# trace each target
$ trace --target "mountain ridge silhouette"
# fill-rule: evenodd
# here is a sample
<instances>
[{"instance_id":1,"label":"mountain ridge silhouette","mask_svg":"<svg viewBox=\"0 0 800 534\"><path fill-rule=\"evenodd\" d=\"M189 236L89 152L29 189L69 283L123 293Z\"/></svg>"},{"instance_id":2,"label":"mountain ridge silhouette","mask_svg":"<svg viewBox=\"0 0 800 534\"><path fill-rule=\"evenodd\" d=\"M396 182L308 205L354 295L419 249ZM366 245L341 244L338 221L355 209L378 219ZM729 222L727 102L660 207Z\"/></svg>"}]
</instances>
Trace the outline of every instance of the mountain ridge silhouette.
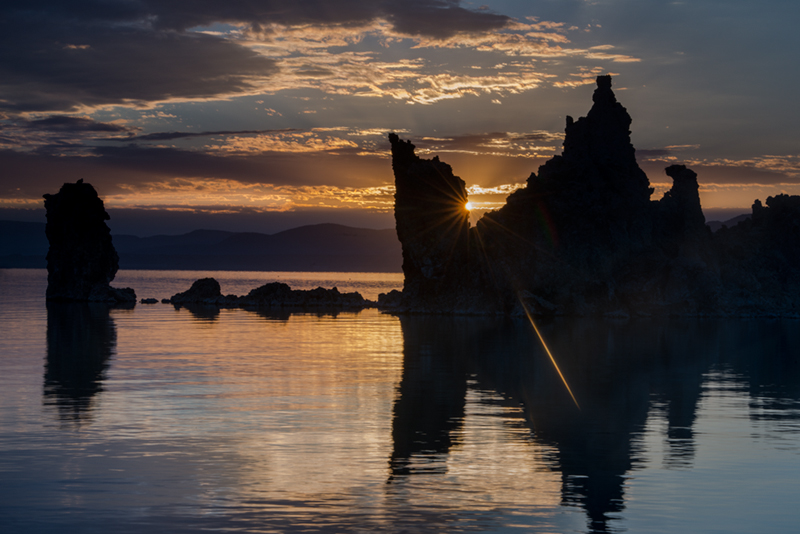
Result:
<instances>
[{"instance_id":1,"label":"mountain ridge silhouette","mask_svg":"<svg viewBox=\"0 0 800 534\"><path fill-rule=\"evenodd\" d=\"M120 269L197 270L319 271L388 272L401 272L400 245L394 229L378 229L358 228L332 223L322 223L303 226L271 234L201 229L179 235L159 235L144 237L125 234L112 235L114 245L120 256ZM43 223L0 220L0 268L44 268L48 246Z\"/></svg>"}]
</instances>

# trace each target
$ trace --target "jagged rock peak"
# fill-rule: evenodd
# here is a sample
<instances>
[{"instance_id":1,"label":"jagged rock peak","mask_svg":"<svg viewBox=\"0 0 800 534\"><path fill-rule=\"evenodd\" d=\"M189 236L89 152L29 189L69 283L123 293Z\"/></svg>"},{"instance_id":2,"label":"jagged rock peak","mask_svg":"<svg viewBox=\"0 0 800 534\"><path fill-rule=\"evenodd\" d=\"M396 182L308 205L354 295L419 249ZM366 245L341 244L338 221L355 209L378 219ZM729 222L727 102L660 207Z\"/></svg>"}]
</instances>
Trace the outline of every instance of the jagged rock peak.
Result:
<instances>
[{"instance_id":1,"label":"jagged rock peak","mask_svg":"<svg viewBox=\"0 0 800 534\"><path fill-rule=\"evenodd\" d=\"M571 117L567 117L563 156L568 159L590 159L594 164L620 166L636 166L634 146L630 142L630 132L631 118L626 109L618 102L611 88L611 76L597 76L597 86L593 95L594 104L586 116L574 121Z\"/></svg>"},{"instance_id":2,"label":"jagged rock peak","mask_svg":"<svg viewBox=\"0 0 800 534\"><path fill-rule=\"evenodd\" d=\"M687 242L695 238L702 239L708 237L708 232L705 226L705 219L702 209L699 194L699 186L696 173L684 165L670 165L665 170L666 174L673 179L673 185L658 202L660 213L661 237L666 240Z\"/></svg>"},{"instance_id":3,"label":"jagged rock peak","mask_svg":"<svg viewBox=\"0 0 800 534\"><path fill-rule=\"evenodd\" d=\"M702 210L699 197L699 186L696 173L684 165L679 165L675 164L670 166L665 169L666 174L673 179L673 185L671 189L665 193L660 202L663 204L674 203L681 206L684 211L691 211L701 227L705 224L705 220Z\"/></svg>"},{"instance_id":4,"label":"jagged rock peak","mask_svg":"<svg viewBox=\"0 0 800 534\"><path fill-rule=\"evenodd\" d=\"M405 280L404 295L425 298L448 293L451 286L454 290L460 281L458 275L454 274L466 261L469 226L469 214L466 208L467 198L466 185L460 177L454 175L451 167L437 158L421 159L414 152L414 145L393 133L388 135L392 150L392 162L395 178L395 217L397 234L402 245Z\"/></svg>"},{"instance_id":5,"label":"jagged rock peak","mask_svg":"<svg viewBox=\"0 0 800 534\"><path fill-rule=\"evenodd\" d=\"M612 77L609 75L599 75L596 79L597 87L593 95L593 102L596 104L613 104L617 102L614 94L611 89L612 85Z\"/></svg>"}]
</instances>

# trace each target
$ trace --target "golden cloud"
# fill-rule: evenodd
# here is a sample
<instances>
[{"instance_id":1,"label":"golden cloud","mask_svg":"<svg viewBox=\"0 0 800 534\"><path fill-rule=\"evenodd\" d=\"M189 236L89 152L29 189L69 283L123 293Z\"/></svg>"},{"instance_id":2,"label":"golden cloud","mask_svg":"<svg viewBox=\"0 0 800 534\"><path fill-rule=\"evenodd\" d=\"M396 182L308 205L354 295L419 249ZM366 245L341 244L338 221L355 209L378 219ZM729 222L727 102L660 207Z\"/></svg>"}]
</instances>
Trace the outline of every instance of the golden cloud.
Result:
<instances>
[{"instance_id":1,"label":"golden cloud","mask_svg":"<svg viewBox=\"0 0 800 534\"><path fill-rule=\"evenodd\" d=\"M110 208L136 208L143 209L168 206L173 209L203 209L207 208L237 210L245 209L259 211L287 211L306 208L356 208L383 212L392 210L394 202L394 186L355 188L328 186L278 186L271 184L255 184L223 179L187 179L183 178L140 184L119 186L124 192L105 196L105 205Z\"/></svg>"}]
</instances>

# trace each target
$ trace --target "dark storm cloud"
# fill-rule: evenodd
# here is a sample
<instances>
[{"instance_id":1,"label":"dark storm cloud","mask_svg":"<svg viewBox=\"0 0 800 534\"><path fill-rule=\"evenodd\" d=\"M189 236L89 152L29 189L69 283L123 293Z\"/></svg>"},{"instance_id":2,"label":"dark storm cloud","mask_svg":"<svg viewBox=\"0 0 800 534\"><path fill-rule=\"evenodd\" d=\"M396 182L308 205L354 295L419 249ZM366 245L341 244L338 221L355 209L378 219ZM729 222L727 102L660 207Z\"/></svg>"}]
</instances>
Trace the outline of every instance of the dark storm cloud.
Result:
<instances>
[{"instance_id":1,"label":"dark storm cloud","mask_svg":"<svg viewBox=\"0 0 800 534\"><path fill-rule=\"evenodd\" d=\"M19 112L75 111L85 106L132 103L141 105L172 99L203 98L245 93L277 71L276 62L223 37L184 31L190 28L221 22L250 24L256 30L273 23L289 25L301 24L354 26L385 18L402 34L444 38L460 32L484 32L504 26L511 19L484 11L470 11L459 6L458 2L443 0L419 0L408 2L384 2L372 0L348 0L332 2L328 0L263 1L247 0L173 0L63 1L5 1L0 8L0 111Z\"/></svg>"},{"instance_id":2,"label":"dark storm cloud","mask_svg":"<svg viewBox=\"0 0 800 534\"><path fill-rule=\"evenodd\" d=\"M288 25L305 24L357 26L381 18L387 19L399 33L437 38L444 38L460 33L474 33L490 31L502 27L510 21L509 17L484 11L474 11L462 8L458 0L295 0L291 2L284 0L235 0L221 2L217 0L152 0L142 2L147 12L156 16L156 25L163 27L182 30L196 26L204 26L216 22L249 22L255 25L275 23Z\"/></svg>"},{"instance_id":3,"label":"dark storm cloud","mask_svg":"<svg viewBox=\"0 0 800 534\"><path fill-rule=\"evenodd\" d=\"M410 35L416 35L437 38L446 38L458 33L481 33L501 28L510 21L509 17L488 12L467 10L459 6L457 1L442 1L434 2L422 0L420 1L405 1L393 2L389 9L389 19L396 31Z\"/></svg>"},{"instance_id":4,"label":"dark storm cloud","mask_svg":"<svg viewBox=\"0 0 800 534\"><path fill-rule=\"evenodd\" d=\"M55 132L88 132L111 133L126 133L131 132L131 129L122 125L99 122L88 118L65 116L52 116L45 118L21 123L21 126L28 129Z\"/></svg>"},{"instance_id":5,"label":"dark storm cloud","mask_svg":"<svg viewBox=\"0 0 800 534\"><path fill-rule=\"evenodd\" d=\"M268 75L276 71L275 62L245 48L218 38L201 34L184 34L129 27L113 27L81 22L66 24L45 17L41 21L29 16L11 16L0 21L0 108L9 111L75 111L80 107L131 102L142 104L174 98L200 98L245 91L253 86L249 78Z\"/></svg>"}]
</instances>

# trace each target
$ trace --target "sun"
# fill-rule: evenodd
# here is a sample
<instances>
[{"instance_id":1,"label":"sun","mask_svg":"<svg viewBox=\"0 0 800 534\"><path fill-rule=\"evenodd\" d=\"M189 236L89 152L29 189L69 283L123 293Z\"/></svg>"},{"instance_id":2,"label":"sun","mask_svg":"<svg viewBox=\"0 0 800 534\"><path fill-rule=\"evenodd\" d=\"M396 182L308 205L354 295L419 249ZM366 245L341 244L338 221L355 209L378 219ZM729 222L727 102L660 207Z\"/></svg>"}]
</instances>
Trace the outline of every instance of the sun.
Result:
<instances>
[{"instance_id":1,"label":"sun","mask_svg":"<svg viewBox=\"0 0 800 534\"><path fill-rule=\"evenodd\" d=\"M474 207L473 203L469 202L468 201L465 205L465 209L469 211L473 210L474 208Z\"/></svg>"}]
</instances>

